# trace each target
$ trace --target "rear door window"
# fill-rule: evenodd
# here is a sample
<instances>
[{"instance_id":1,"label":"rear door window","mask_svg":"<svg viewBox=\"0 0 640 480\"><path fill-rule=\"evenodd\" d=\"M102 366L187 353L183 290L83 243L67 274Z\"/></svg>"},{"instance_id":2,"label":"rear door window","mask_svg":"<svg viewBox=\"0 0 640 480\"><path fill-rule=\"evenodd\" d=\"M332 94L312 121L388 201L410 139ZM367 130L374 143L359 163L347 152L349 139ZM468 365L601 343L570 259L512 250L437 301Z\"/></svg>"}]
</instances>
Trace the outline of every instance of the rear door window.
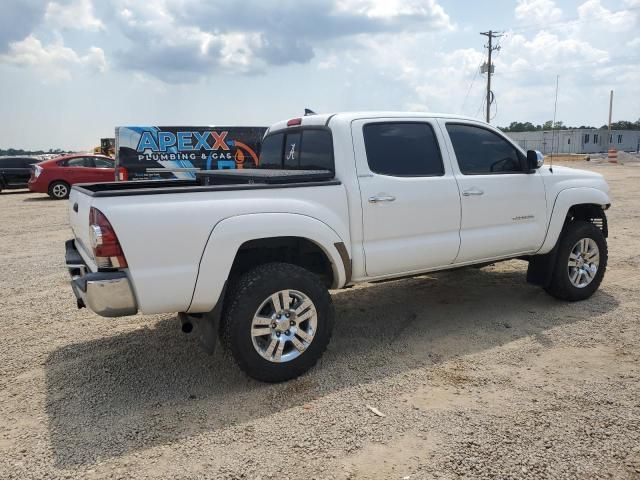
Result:
<instances>
[{"instance_id":1,"label":"rear door window","mask_svg":"<svg viewBox=\"0 0 640 480\"><path fill-rule=\"evenodd\" d=\"M363 131L368 164L371 171L382 175L397 176L444 176L444 166L435 134L430 124L415 122L387 122L385 123L372 123L364 125Z\"/></svg>"},{"instance_id":2,"label":"rear door window","mask_svg":"<svg viewBox=\"0 0 640 480\"><path fill-rule=\"evenodd\" d=\"M82 157L77 157L75 158L68 159L58 163L58 165L68 167L92 167L92 161L90 158Z\"/></svg>"},{"instance_id":3,"label":"rear door window","mask_svg":"<svg viewBox=\"0 0 640 480\"><path fill-rule=\"evenodd\" d=\"M96 168L113 168L115 163L111 160L103 158L98 157L94 157L93 160L94 164Z\"/></svg>"}]
</instances>

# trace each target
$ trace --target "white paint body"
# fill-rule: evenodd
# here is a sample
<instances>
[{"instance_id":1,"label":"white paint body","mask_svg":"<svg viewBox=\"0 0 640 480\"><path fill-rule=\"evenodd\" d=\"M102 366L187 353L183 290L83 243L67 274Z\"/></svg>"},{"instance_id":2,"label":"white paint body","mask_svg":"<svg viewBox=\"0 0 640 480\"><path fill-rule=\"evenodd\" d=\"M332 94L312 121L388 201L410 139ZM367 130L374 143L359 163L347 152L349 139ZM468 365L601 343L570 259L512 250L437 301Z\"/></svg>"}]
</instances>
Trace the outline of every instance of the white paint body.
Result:
<instances>
[{"instance_id":1,"label":"white paint body","mask_svg":"<svg viewBox=\"0 0 640 480\"><path fill-rule=\"evenodd\" d=\"M306 237L322 248L332 264L336 288L345 287L348 273L335 244L341 242L345 245L351 262L352 275L349 284L398 277L477 263L549 252L556 244L569 208L574 205L588 203L604 206L610 204L607 184L600 174L557 166L551 171L546 165L532 173L469 176L461 174L445 125L447 121L480 125L493 131L523 151L498 130L477 120L447 115L399 112L365 112L303 117L301 125L327 125L333 134L336 177L339 185L223 191L192 192L137 196L91 197L73 189L69 204L78 203L78 214L69 211L78 249L92 272L97 269L88 244L89 210L93 205L105 214L117 234L128 262L128 272L140 310L144 313L179 312L208 312L217 304L237 251L247 241L280 236ZM445 175L437 177L392 177L371 172L367 163L362 126L371 121L404 121L429 123L434 128L443 158ZM394 196L393 202L370 203L369 196ZM268 133L287 128L285 121L271 127ZM463 192L479 188L485 194L465 196Z\"/></svg>"}]
</instances>

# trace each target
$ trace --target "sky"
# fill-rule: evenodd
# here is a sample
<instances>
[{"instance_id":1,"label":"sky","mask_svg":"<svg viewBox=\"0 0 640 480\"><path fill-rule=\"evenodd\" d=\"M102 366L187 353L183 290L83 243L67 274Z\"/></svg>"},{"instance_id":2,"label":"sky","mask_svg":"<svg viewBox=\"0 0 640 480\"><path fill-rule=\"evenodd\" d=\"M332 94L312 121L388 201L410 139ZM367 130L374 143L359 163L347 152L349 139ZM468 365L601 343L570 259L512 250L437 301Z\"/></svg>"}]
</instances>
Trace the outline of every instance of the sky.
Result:
<instances>
[{"instance_id":1,"label":"sky","mask_svg":"<svg viewBox=\"0 0 640 480\"><path fill-rule=\"evenodd\" d=\"M494 55L492 124L507 125L514 120L542 123L553 118L556 76L559 75L557 119L569 125L604 125L607 121L610 90L614 90L613 121L640 119L640 0L496 0L490 1L448 0L3 0L0 8L0 148L50 149L88 149L99 144L99 138L113 136L115 125L266 125L301 115L305 107L321 112L364 110L401 110L455 113L484 119L483 103L486 78L478 69L486 59L485 38L479 34L490 29L501 32Z\"/></svg>"}]
</instances>

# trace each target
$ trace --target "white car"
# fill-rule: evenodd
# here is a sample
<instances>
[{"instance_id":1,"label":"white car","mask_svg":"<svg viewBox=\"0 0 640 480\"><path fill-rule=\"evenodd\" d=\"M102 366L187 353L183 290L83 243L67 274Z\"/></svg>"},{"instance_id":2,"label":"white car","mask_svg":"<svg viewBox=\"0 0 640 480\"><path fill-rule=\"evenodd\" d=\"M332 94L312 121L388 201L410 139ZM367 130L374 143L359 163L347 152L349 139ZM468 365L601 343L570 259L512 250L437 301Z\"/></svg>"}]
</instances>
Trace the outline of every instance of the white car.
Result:
<instances>
[{"instance_id":1,"label":"white car","mask_svg":"<svg viewBox=\"0 0 640 480\"><path fill-rule=\"evenodd\" d=\"M558 166L544 167L540 152L524 151L494 127L473 119L449 115L418 113L363 112L308 116L274 124L264 136L259 169L202 173L199 180L108 183L73 186L68 204L74 239L67 242L67 262L79 307L87 306L103 317L178 312L184 332L196 331L209 349L213 348L218 332L242 369L253 378L271 382L295 378L313 366L327 347L335 318L329 291L357 284L515 258L529 260L527 279L558 298L571 301L589 298L600 285L607 263L607 223L605 211L610 205L608 186L600 174Z\"/></svg>"}]
</instances>

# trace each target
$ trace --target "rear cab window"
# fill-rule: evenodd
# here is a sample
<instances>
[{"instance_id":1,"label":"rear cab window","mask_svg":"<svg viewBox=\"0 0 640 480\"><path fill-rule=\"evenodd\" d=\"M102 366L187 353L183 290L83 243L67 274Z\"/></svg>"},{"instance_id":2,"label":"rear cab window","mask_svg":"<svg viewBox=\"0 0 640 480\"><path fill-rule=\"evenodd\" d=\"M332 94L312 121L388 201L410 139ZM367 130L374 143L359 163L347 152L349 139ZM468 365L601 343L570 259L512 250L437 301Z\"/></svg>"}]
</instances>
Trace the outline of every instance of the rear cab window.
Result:
<instances>
[{"instance_id":1,"label":"rear cab window","mask_svg":"<svg viewBox=\"0 0 640 480\"><path fill-rule=\"evenodd\" d=\"M326 170L335 171L332 136L329 128L311 127L304 127L275 133L267 136L263 141L260 155L259 168L272 169L315 170Z\"/></svg>"}]
</instances>

